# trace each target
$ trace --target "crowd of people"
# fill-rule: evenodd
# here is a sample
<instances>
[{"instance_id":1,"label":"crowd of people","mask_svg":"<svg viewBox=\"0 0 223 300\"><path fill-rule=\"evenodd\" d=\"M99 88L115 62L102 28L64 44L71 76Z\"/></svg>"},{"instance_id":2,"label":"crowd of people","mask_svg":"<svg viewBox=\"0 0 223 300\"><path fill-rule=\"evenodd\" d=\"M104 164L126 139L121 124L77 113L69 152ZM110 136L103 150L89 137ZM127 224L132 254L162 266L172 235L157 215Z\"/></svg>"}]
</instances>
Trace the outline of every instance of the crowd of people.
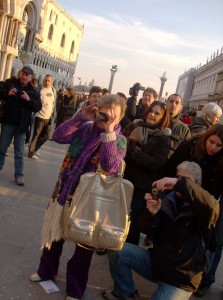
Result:
<instances>
[{"instance_id":1,"label":"crowd of people","mask_svg":"<svg viewBox=\"0 0 223 300\"><path fill-rule=\"evenodd\" d=\"M139 294L132 277L132 269L150 282L156 283L157 287L150 299L155 300L186 300L193 294L199 297L204 296L215 281L215 275L222 254L223 238L223 201L222 197L223 159L223 125L218 123L223 111L216 103L210 102L204 106L200 116L193 114L182 116L183 102L179 94L173 93L163 102L157 100L158 94L154 89L149 87L144 90L142 97L137 103L137 97L127 98L121 91L112 96L109 91L98 86L93 86L85 99L79 99L73 87L56 91L52 84L53 80L51 74L46 74L41 85L32 79L33 71L30 67L26 66L21 69L17 78L12 78L0 83L0 96L4 101L2 108L0 142L0 170L3 169L8 147L14 141L15 181L18 186L24 186L24 145L28 142L28 157L38 161L38 150L50 137L55 142L69 145L46 213L42 230L42 242L43 250L37 272L31 275L30 280L34 282L45 280L53 280L58 276L59 262L64 243L61 225L62 211L68 197L75 192L81 175L87 172L96 172L99 164L104 172L116 176L123 158L126 164L124 177L133 183L134 191L131 206L131 224L124 247L120 250L98 251L98 254L108 254L111 276L114 281L114 289L102 291L103 298L109 300L139 299ZM67 263L66 282L67 300L81 300L87 287L89 269L95 248L76 243L74 253ZM205 258L211 240L215 242L212 248L212 261ZM142 247L140 240L141 232L146 235L145 243L149 248ZM155 199L152 193L154 187L159 191L159 198ZM98 112L106 116L105 119L95 118ZM52 124L56 125L52 134Z\"/></svg>"}]
</instances>

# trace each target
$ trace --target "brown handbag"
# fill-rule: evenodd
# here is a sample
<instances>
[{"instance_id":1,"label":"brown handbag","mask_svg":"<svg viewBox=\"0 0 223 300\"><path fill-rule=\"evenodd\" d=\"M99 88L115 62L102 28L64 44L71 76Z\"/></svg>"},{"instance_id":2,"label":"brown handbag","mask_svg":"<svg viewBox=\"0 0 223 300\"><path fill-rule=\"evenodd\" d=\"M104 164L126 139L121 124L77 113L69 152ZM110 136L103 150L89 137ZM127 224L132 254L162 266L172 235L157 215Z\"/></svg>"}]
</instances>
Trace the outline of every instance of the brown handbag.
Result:
<instances>
[{"instance_id":1,"label":"brown handbag","mask_svg":"<svg viewBox=\"0 0 223 300\"><path fill-rule=\"evenodd\" d=\"M81 176L79 184L72 197L68 198L64 207L62 222L64 233L63 235L65 240L83 244L97 248L120 250L126 240L130 224L129 212L134 188L131 182L123 178L124 161L123 161L117 177L109 176L102 173L99 170L95 173L86 173Z\"/></svg>"}]
</instances>

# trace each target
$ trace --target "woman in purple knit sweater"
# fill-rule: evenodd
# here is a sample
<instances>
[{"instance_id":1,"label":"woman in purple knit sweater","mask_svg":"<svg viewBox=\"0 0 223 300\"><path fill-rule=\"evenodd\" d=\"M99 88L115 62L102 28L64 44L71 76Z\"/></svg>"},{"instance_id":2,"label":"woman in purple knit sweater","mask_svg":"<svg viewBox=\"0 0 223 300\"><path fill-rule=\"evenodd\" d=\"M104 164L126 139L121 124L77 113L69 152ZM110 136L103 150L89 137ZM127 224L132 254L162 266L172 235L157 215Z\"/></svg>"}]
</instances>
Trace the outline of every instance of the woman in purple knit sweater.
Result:
<instances>
[{"instance_id":1,"label":"woman in purple knit sweater","mask_svg":"<svg viewBox=\"0 0 223 300\"><path fill-rule=\"evenodd\" d=\"M66 201L74 192L78 184L81 175L87 172L96 172L99 162L103 171L110 174L116 175L118 171L121 161L124 157L126 152L126 138L121 134L119 123L125 113L126 105L124 99L117 95L109 95L101 98L98 103L98 107L94 104L88 106L84 105L82 112L78 114L73 118L60 125L55 131L53 135L53 140L62 144L71 144L62 164L56 185L52 195L52 199L46 212L42 232L42 237L43 251L37 272L31 275L30 280L37 282L43 280L51 280L55 278L58 272L59 262L64 242L62 235L62 229L60 225L63 208ZM67 296L66 300L81 299L85 291L88 278L88 273L94 249L77 244L73 255L67 264L66 285ZM108 117L107 121L101 120L95 121L95 111L104 112Z\"/></svg>"}]
</instances>

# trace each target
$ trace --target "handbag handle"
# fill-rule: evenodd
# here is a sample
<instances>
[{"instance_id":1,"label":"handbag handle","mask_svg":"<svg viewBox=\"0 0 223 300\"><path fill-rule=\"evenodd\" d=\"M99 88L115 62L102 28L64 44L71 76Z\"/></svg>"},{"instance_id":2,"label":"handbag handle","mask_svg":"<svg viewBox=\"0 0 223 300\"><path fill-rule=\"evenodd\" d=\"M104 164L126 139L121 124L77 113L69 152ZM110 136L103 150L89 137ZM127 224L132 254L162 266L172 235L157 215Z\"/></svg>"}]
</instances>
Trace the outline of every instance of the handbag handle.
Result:
<instances>
[{"instance_id":1,"label":"handbag handle","mask_svg":"<svg viewBox=\"0 0 223 300\"><path fill-rule=\"evenodd\" d=\"M123 178L126 165L125 161L122 159L121 162L121 164L120 164L117 176L119 178ZM98 167L96 171L96 173L103 173L103 171L100 164L99 162Z\"/></svg>"}]
</instances>

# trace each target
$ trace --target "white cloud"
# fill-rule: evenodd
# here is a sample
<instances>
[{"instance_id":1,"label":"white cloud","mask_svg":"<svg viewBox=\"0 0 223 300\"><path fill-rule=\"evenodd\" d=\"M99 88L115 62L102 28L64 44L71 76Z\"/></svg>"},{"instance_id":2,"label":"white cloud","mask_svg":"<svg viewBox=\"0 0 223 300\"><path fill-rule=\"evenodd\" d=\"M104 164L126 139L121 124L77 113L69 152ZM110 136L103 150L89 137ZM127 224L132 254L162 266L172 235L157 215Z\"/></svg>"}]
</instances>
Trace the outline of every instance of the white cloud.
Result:
<instances>
[{"instance_id":1,"label":"white cloud","mask_svg":"<svg viewBox=\"0 0 223 300\"><path fill-rule=\"evenodd\" d=\"M85 29L82 42L79 61L77 67L78 76L80 76L88 81L95 79L98 85L107 87L110 76L109 69L113 63L118 65L118 71L115 77L114 84L114 92L118 90L123 91L127 93L129 88L133 83L138 81L147 85L153 85L158 91L160 83L158 77L162 75L163 71L167 71L168 80L165 86L172 91L175 91L178 76L181 75L185 68L193 67L209 54L217 47L216 41L206 40L202 37L186 36L180 36L173 32L164 31L144 24L142 20L123 15L112 15L105 17L79 12L76 11L74 15L85 24Z\"/></svg>"}]
</instances>

